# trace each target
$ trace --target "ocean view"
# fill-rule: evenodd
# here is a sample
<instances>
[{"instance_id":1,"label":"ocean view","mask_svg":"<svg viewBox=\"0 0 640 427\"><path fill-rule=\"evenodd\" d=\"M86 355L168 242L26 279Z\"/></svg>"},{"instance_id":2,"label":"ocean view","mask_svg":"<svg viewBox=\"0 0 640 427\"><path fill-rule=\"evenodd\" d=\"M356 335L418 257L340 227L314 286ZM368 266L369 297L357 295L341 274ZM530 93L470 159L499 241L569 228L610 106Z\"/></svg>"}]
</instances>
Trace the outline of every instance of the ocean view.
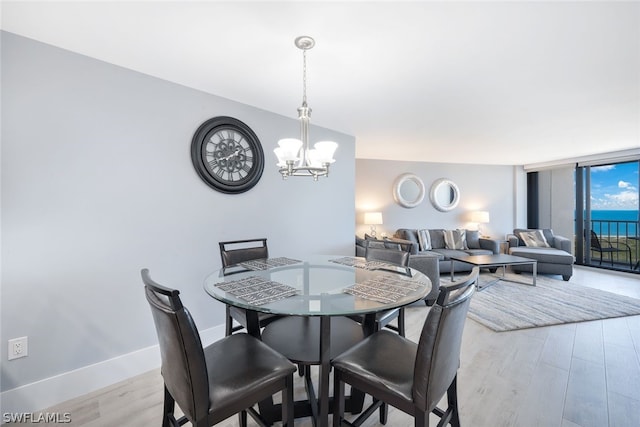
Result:
<instances>
[{"instance_id":1,"label":"ocean view","mask_svg":"<svg viewBox=\"0 0 640 427\"><path fill-rule=\"evenodd\" d=\"M639 210L592 210L591 215L594 233L601 235L638 236L638 230ZM608 221L619 221L617 222L606 222Z\"/></svg>"}]
</instances>

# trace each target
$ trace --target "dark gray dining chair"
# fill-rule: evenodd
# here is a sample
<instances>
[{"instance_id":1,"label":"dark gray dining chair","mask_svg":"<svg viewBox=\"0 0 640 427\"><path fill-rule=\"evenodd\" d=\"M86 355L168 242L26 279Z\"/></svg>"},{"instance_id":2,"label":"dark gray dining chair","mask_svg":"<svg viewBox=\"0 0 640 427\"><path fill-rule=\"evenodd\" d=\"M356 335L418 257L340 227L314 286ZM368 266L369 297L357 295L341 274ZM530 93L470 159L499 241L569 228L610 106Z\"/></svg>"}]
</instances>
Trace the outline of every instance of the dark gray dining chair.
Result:
<instances>
[{"instance_id":1,"label":"dark gray dining chair","mask_svg":"<svg viewBox=\"0 0 640 427\"><path fill-rule=\"evenodd\" d=\"M334 377L334 397L333 426L359 425L380 407L380 422L386 424L388 404L414 417L414 426L429 427L429 414L433 412L441 418L439 426L450 424L455 427L460 427L457 398L457 377L464 324L480 268L474 267L470 275L461 281L441 287L438 299L427 315L418 344L386 330L376 332L357 345L333 359ZM350 424L344 423L345 382L371 396L374 403ZM446 393L447 410L438 409L437 404Z\"/></svg>"},{"instance_id":2,"label":"dark gray dining chair","mask_svg":"<svg viewBox=\"0 0 640 427\"><path fill-rule=\"evenodd\" d=\"M408 249L401 246L397 249L381 248L372 248L367 245L365 251L365 259L368 261L382 261L397 266L404 267L408 267L410 253ZM375 323L376 331L385 327L395 331L402 336L405 336L405 308L397 308L395 309L387 310L376 313ZM396 318L396 325L390 323Z\"/></svg>"},{"instance_id":3,"label":"dark gray dining chair","mask_svg":"<svg viewBox=\"0 0 640 427\"><path fill-rule=\"evenodd\" d=\"M247 427L247 412L258 422L264 423L259 413L252 408L257 403L268 398L278 392L282 393L282 418L288 426L293 426L293 373L296 367L284 357L254 337L243 333L231 335L203 348L197 328L188 310L182 305L178 290L166 288L153 281L146 268L141 273L147 300L150 306L158 337L161 357L161 372L164 382L164 400L163 427L182 425L189 422L198 427L210 426L239 413L240 426ZM176 402L185 415L176 421L174 412Z\"/></svg>"},{"instance_id":4,"label":"dark gray dining chair","mask_svg":"<svg viewBox=\"0 0 640 427\"><path fill-rule=\"evenodd\" d=\"M227 267L247 261L259 259L265 259L269 257L267 242L267 238L258 238L256 239L251 239L228 241L219 242L221 260L223 267Z\"/></svg>"},{"instance_id":5,"label":"dark gray dining chair","mask_svg":"<svg viewBox=\"0 0 640 427\"><path fill-rule=\"evenodd\" d=\"M228 241L219 242L220 253L223 269L237 265L243 262L259 259L266 259L269 255L266 237L257 239L252 239ZM227 305L225 316L225 331L228 336L247 327L246 320L246 311L240 308ZM258 313L258 318L259 328L261 328L277 317L266 313ZM234 319L238 324L234 326Z\"/></svg>"}]
</instances>

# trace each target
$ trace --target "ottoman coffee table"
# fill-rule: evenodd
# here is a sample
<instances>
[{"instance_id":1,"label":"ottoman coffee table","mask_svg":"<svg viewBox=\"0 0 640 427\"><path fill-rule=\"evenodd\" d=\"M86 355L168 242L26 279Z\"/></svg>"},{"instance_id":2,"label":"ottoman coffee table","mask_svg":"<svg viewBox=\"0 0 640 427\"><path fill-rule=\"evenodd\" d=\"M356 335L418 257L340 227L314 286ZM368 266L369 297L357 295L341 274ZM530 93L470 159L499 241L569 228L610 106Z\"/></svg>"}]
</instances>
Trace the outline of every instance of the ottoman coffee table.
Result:
<instances>
[{"instance_id":1,"label":"ottoman coffee table","mask_svg":"<svg viewBox=\"0 0 640 427\"><path fill-rule=\"evenodd\" d=\"M505 254L494 254L492 255L477 255L451 256L451 281L454 282L454 261L458 261L464 263L486 268L497 267L502 267L502 276L490 282L480 286L478 281L476 285L477 289L480 291L496 283L501 280L508 281L512 281L505 278L505 271L507 266L514 265L532 264L532 286L536 286L537 266L537 261L533 259ZM512 282L522 283L514 281Z\"/></svg>"}]
</instances>

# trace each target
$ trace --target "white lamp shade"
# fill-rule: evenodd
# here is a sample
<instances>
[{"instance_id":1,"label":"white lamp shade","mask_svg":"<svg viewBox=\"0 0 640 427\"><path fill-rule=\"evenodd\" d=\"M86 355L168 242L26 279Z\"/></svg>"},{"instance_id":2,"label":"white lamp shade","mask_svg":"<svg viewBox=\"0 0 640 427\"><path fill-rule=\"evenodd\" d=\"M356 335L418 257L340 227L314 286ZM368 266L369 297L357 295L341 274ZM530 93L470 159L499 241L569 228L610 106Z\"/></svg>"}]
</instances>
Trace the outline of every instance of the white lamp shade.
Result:
<instances>
[{"instance_id":1,"label":"white lamp shade","mask_svg":"<svg viewBox=\"0 0 640 427\"><path fill-rule=\"evenodd\" d=\"M336 150L338 146L338 144L332 141L320 141L313 145L317 153L317 160L321 163L332 163L336 160L333 157Z\"/></svg>"},{"instance_id":2,"label":"white lamp shade","mask_svg":"<svg viewBox=\"0 0 640 427\"><path fill-rule=\"evenodd\" d=\"M278 159L277 167L282 167L286 166L286 162L287 161L283 160L282 148L280 147L278 147L273 150L276 155Z\"/></svg>"},{"instance_id":3,"label":"white lamp shade","mask_svg":"<svg viewBox=\"0 0 640 427\"><path fill-rule=\"evenodd\" d=\"M489 223L490 219L489 212L485 211L475 211L471 213L471 222L478 223Z\"/></svg>"},{"instance_id":4,"label":"white lamp shade","mask_svg":"<svg viewBox=\"0 0 640 427\"><path fill-rule=\"evenodd\" d=\"M307 159L310 166L319 168L322 167L322 162L319 158L319 154L318 150L314 149L312 149L307 152Z\"/></svg>"},{"instance_id":5,"label":"white lamp shade","mask_svg":"<svg viewBox=\"0 0 640 427\"><path fill-rule=\"evenodd\" d=\"M368 212L364 214L364 223L367 225L379 225L383 224L382 213L380 212Z\"/></svg>"},{"instance_id":6,"label":"white lamp shade","mask_svg":"<svg viewBox=\"0 0 640 427\"><path fill-rule=\"evenodd\" d=\"M279 163L283 163L287 161L295 161L299 159L299 152L302 145L302 141L298 139L292 138L286 138L278 141L279 148L274 149L274 151L278 157Z\"/></svg>"}]
</instances>

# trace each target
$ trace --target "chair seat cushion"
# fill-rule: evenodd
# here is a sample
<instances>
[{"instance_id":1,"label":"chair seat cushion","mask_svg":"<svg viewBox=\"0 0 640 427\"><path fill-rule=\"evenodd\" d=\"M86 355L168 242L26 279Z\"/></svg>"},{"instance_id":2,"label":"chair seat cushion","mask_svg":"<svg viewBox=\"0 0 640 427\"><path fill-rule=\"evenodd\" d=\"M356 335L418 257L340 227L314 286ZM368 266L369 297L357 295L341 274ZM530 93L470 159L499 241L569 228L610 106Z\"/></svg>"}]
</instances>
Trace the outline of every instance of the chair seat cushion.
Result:
<instances>
[{"instance_id":1,"label":"chair seat cushion","mask_svg":"<svg viewBox=\"0 0 640 427\"><path fill-rule=\"evenodd\" d=\"M208 346L204 350L209 378L209 394L211 402L210 411L215 412L228 407L240 404L257 390L271 387L272 385L296 370L296 366L289 361L283 356L257 339L245 333L239 333L224 338Z\"/></svg>"},{"instance_id":2,"label":"chair seat cushion","mask_svg":"<svg viewBox=\"0 0 640 427\"><path fill-rule=\"evenodd\" d=\"M574 258L571 254L561 250L553 248L530 247L526 247L515 247L510 249L510 254L516 256L521 256L527 258L534 259L541 263L558 264L570 265L574 263Z\"/></svg>"},{"instance_id":3,"label":"chair seat cushion","mask_svg":"<svg viewBox=\"0 0 640 427\"><path fill-rule=\"evenodd\" d=\"M411 402L415 360L417 352L417 344L394 333L383 330L372 335L357 345L338 356L332 362L333 367L358 377L362 380L388 392L403 400Z\"/></svg>"}]
</instances>

